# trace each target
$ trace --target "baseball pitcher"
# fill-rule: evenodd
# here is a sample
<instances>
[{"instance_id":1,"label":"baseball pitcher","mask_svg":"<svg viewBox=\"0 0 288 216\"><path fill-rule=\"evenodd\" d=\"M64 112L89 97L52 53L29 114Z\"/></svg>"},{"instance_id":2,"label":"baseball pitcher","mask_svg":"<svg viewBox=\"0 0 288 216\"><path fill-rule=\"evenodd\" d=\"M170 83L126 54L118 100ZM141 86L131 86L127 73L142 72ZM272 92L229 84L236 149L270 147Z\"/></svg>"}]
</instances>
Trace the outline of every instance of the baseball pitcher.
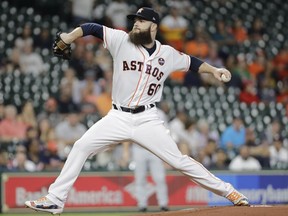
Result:
<instances>
[{"instance_id":1,"label":"baseball pitcher","mask_svg":"<svg viewBox=\"0 0 288 216\"><path fill-rule=\"evenodd\" d=\"M181 172L194 182L206 189L225 197L237 206L249 206L248 199L236 190L232 185L221 180L208 171L203 165L186 155L182 155L173 139L166 133L166 129L158 115L155 103L160 101L164 82L172 71L186 71L190 73L209 73L221 81L229 81L231 77L230 72L223 68L216 68L192 56L187 55L176 50L170 46L162 44L155 39L160 20L158 13L151 8L142 7L134 14L128 15L127 18L134 20L133 29L128 33L94 23L85 23L68 33L58 33L53 47L54 55L64 59L69 59L71 54L70 44L80 37L92 35L103 40L104 47L108 49L113 59L113 80L111 109L107 115L92 126L74 145L59 176L50 187L47 195L37 200L26 201L25 206L38 211L60 214L63 210L68 193L78 176L86 160L89 156L105 150L110 146L128 140L136 143L148 150L173 167Z\"/></svg>"}]
</instances>

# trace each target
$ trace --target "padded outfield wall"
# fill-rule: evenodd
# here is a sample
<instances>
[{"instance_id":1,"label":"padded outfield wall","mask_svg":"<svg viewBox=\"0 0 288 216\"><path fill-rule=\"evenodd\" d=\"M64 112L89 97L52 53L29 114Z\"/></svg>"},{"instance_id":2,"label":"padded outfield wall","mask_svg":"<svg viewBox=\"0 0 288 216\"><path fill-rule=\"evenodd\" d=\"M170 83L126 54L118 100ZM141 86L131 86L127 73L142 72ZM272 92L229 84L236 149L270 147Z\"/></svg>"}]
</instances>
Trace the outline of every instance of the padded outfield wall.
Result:
<instances>
[{"instance_id":1,"label":"padded outfield wall","mask_svg":"<svg viewBox=\"0 0 288 216\"><path fill-rule=\"evenodd\" d=\"M82 173L73 186L69 194L65 210L66 212L87 211L137 211L136 203L133 172L86 172ZM288 204L288 171L263 171L261 172L247 173L213 172L216 176L226 181L231 183L248 197L252 204L274 204ZM1 202L2 212L27 212L23 205L26 200L35 199L47 194L48 187L57 177L58 173L2 173L1 178ZM172 209L178 209L189 208L193 206L215 206L232 205L227 200L204 189L192 182L186 177L178 172L167 172L167 178L169 197L169 207ZM149 204L151 209L158 209L155 193L155 185L149 175L146 187L149 197Z\"/></svg>"}]
</instances>

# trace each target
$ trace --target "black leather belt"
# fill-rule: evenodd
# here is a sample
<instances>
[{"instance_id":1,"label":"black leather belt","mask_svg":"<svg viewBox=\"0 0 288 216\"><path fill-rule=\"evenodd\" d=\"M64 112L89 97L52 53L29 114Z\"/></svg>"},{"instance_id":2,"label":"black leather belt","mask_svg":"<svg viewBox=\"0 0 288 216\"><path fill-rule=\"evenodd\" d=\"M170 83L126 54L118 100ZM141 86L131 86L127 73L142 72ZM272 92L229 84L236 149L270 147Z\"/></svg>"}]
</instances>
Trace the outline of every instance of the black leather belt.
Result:
<instances>
[{"instance_id":1,"label":"black leather belt","mask_svg":"<svg viewBox=\"0 0 288 216\"><path fill-rule=\"evenodd\" d=\"M113 104L112 104L114 109L119 110L124 112L128 112L134 114L139 113L151 108L155 107L155 104L150 104L147 106L139 106L135 108L130 108L119 106L121 107L117 107L117 105Z\"/></svg>"}]
</instances>

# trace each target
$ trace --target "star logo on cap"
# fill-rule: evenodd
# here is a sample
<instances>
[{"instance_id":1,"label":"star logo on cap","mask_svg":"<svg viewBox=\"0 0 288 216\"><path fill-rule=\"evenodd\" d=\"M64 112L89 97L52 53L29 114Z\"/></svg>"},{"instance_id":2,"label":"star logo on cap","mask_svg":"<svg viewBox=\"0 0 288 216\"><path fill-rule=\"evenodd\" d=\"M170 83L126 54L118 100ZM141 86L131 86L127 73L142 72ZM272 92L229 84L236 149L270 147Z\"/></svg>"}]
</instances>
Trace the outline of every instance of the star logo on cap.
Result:
<instances>
[{"instance_id":1,"label":"star logo on cap","mask_svg":"<svg viewBox=\"0 0 288 216\"><path fill-rule=\"evenodd\" d=\"M140 8L137 12L137 13L141 13L143 10L143 8Z\"/></svg>"}]
</instances>

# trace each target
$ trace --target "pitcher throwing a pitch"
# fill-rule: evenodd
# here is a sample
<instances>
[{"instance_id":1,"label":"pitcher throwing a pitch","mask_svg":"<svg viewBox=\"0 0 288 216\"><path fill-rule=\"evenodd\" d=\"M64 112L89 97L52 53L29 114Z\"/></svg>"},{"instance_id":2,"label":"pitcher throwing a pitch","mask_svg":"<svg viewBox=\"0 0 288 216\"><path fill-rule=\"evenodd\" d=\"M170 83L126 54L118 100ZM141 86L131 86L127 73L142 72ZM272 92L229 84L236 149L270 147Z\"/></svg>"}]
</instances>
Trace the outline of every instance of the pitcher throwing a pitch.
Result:
<instances>
[{"instance_id":1,"label":"pitcher throwing a pitch","mask_svg":"<svg viewBox=\"0 0 288 216\"><path fill-rule=\"evenodd\" d=\"M190 73L209 73L219 80L224 81L229 81L231 77L230 72L223 68L216 68L192 56L187 55L176 50L170 46L163 45L155 39L160 19L158 13L151 8L144 8L138 10L136 14L129 14L126 18L134 20L134 27L129 33L119 30L112 29L95 23L85 23L68 33L58 34L53 47L53 51L56 56L66 59L70 59L71 51L70 44L78 38L91 35L103 40L104 47L108 49L113 58L113 67L112 108L106 116L94 124L74 145L59 176L49 188L47 195L37 200L26 201L25 205L34 210L58 214L63 211L67 195L78 176L87 158L91 155L95 154L123 141L129 140L142 146L185 175L194 182L206 189L226 198L237 206L249 206L248 199L231 185L217 178L198 162L186 155L181 154L171 136L167 133L162 121L158 115L155 103L160 101L164 82L172 71L186 71Z\"/></svg>"}]
</instances>

